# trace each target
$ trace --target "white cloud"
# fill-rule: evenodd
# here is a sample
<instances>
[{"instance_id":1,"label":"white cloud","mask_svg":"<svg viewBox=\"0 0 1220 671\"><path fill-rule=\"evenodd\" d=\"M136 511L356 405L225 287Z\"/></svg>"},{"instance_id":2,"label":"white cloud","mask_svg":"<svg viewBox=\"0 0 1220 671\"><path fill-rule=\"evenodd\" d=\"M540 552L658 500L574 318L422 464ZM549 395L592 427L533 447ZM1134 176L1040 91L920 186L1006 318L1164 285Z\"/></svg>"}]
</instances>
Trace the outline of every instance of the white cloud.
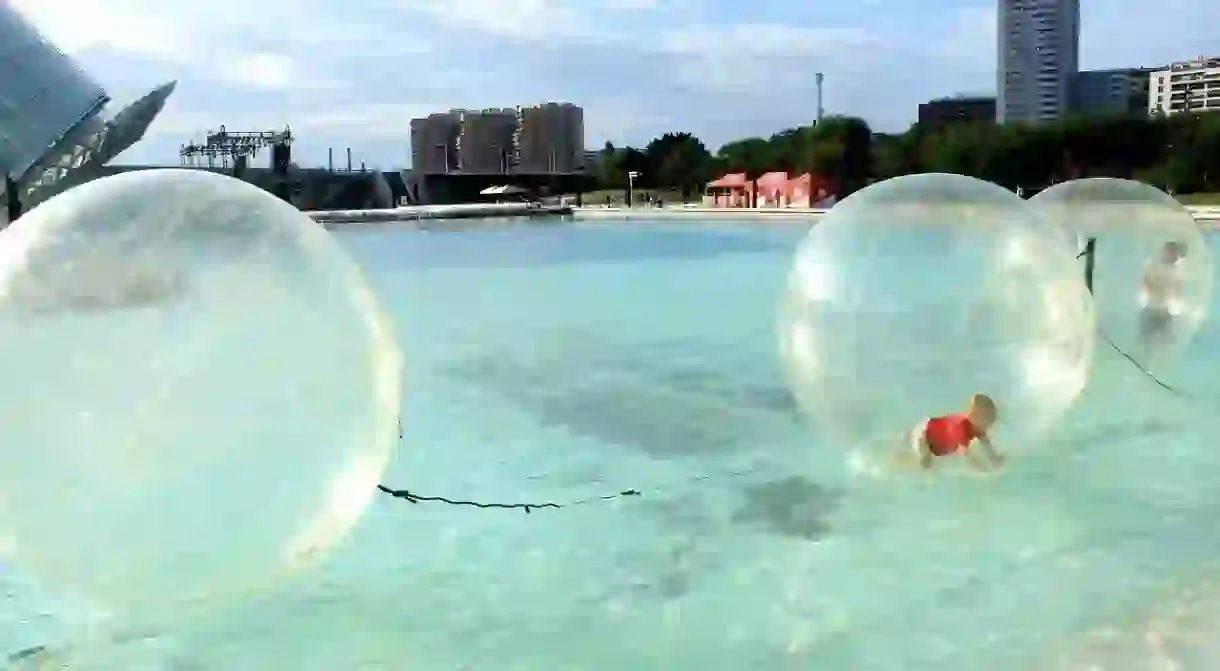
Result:
<instances>
[{"instance_id":1,"label":"white cloud","mask_svg":"<svg viewBox=\"0 0 1220 671\"><path fill-rule=\"evenodd\" d=\"M820 28L798 27L783 24L755 23L751 24L708 25L690 27L670 31L664 35L660 45L663 50L673 53L711 57L731 58L784 55L830 54L848 49L865 47L878 42L877 37L867 30L859 28Z\"/></svg>"},{"instance_id":2,"label":"white cloud","mask_svg":"<svg viewBox=\"0 0 1220 671\"><path fill-rule=\"evenodd\" d=\"M958 10L950 21L945 24L949 29L942 34L932 33L929 37L933 46L940 55L951 58L969 59L985 61L990 68L995 66L998 23L996 12L993 6L985 7L969 7Z\"/></svg>"},{"instance_id":3,"label":"white cloud","mask_svg":"<svg viewBox=\"0 0 1220 671\"><path fill-rule=\"evenodd\" d=\"M259 52L237 56L228 67L223 68L224 77L235 83L256 88L280 89L293 87L297 83L298 75L296 65L292 59L282 55Z\"/></svg>"},{"instance_id":4,"label":"white cloud","mask_svg":"<svg viewBox=\"0 0 1220 671\"><path fill-rule=\"evenodd\" d=\"M781 94L785 91L810 89L813 73L833 61L842 61L844 54L859 53L879 44L877 37L862 29L802 28L776 24L743 24L727 26L706 26L687 28L667 33L659 46L665 53L682 57L674 77L693 90L735 95Z\"/></svg>"},{"instance_id":5,"label":"white cloud","mask_svg":"<svg viewBox=\"0 0 1220 671\"><path fill-rule=\"evenodd\" d=\"M569 0L399 0L399 6L406 12L424 15L442 25L479 31L485 35L525 42L545 40L549 42L560 41L576 43L593 40L615 40L625 37L621 33L608 29L603 19L618 14L637 14L658 8L655 0L587 0L580 2Z\"/></svg>"},{"instance_id":6,"label":"white cloud","mask_svg":"<svg viewBox=\"0 0 1220 671\"><path fill-rule=\"evenodd\" d=\"M616 10L632 11L647 10L658 8L657 0L603 0L604 4L607 9Z\"/></svg>"},{"instance_id":7,"label":"white cloud","mask_svg":"<svg viewBox=\"0 0 1220 671\"><path fill-rule=\"evenodd\" d=\"M303 112L292 116L294 130L316 130L341 131L347 135L366 137L405 136L411 119L452 107L450 103L413 103L409 104L374 104L338 106Z\"/></svg>"},{"instance_id":8,"label":"white cloud","mask_svg":"<svg viewBox=\"0 0 1220 671\"><path fill-rule=\"evenodd\" d=\"M403 6L406 11L424 13L439 23L474 29L487 34L515 38L536 38L545 35L585 29L582 13L561 0L405 0Z\"/></svg>"},{"instance_id":9,"label":"white cloud","mask_svg":"<svg viewBox=\"0 0 1220 671\"><path fill-rule=\"evenodd\" d=\"M321 2L308 4L269 2L252 4L244 0L209 0L202 2L151 0L7 0L57 46L69 53L78 53L92 47L101 47L117 53L133 54L184 65L215 60L216 53L248 40L298 49L329 45L366 45L394 36L378 23L346 15L341 3ZM341 29L331 22L337 15L342 19Z\"/></svg>"},{"instance_id":10,"label":"white cloud","mask_svg":"<svg viewBox=\"0 0 1220 671\"><path fill-rule=\"evenodd\" d=\"M180 53L186 41L173 21L142 11L139 6L125 1L75 0L68 2L49 2L45 0L9 0L12 5L63 51L73 54L93 46L104 46L117 51L161 58L171 58Z\"/></svg>"}]
</instances>

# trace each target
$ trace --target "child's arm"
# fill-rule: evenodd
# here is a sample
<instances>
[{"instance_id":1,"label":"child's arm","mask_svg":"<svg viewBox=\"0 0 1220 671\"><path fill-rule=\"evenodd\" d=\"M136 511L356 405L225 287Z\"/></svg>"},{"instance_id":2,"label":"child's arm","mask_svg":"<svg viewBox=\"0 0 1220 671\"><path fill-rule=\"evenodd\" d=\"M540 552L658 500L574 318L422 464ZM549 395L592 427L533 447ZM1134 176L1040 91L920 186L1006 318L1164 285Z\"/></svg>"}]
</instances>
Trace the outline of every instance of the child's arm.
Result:
<instances>
[{"instance_id":1,"label":"child's arm","mask_svg":"<svg viewBox=\"0 0 1220 671\"><path fill-rule=\"evenodd\" d=\"M979 449L981 449L992 467L998 467L1002 465L1006 459L996 451L988 436L984 435L978 437L977 441Z\"/></svg>"},{"instance_id":2,"label":"child's arm","mask_svg":"<svg viewBox=\"0 0 1220 671\"><path fill-rule=\"evenodd\" d=\"M973 447L968 447L962 451L962 457L969 468L976 472L985 473L991 470L989 463L975 454Z\"/></svg>"}]
</instances>

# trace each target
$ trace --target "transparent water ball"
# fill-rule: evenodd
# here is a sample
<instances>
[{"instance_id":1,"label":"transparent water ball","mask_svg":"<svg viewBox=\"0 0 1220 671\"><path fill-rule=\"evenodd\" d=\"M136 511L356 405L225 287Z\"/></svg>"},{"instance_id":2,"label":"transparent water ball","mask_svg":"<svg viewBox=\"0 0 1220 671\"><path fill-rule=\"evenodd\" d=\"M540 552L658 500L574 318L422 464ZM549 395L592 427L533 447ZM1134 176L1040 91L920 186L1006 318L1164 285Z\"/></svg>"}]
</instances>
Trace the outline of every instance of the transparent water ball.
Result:
<instances>
[{"instance_id":1,"label":"transparent water ball","mask_svg":"<svg viewBox=\"0 0 1220 671\"><path fill-rule=\"evenodd\" d=\"M973 393L988 394L998 406L999 421L992 431L1000 451L1032 452L1083 390L1090 372L1095 330L1091 301L1080 272L1061 235L1040 221L1021 198L998 186L966 176L920 173L873 184L842 201L812 227L795 254L779 318L781 356L795 399L831 443L861 455L907 449L907 434L925 419L963 411Z\"/></svg>"},{"instance_id":2,"label":"transparent water ball","mask_svg":"<svg viewBox=\"0 0 1220 671\"><path fill-rule=\"evenodd\" d=\"M73 188L41 205L0 233L0 341L8 355L0 359L0 381L7 387L0 430L0 544L9 561L44 584L126 619L161 617L242 598L318 561L345 536L370 501L397 439L401 360L391 329L361 271L331 236L294 207L245 182L203 171L155 170L110 176Z\"/></svg>"},{"instance_id":3,"label":"transparent water ball","mask_svg":"<svg viewBox=\"0 0 1220 671\"><path fill-rule=\"evenodd\" d=\"M1054 226L1068 234L1077 254L1084 252L1088 240L1092 238L1094 302L1100 329L1114 344L1135 358L1147 371L1163 370L1182 347L1190 342L1207 316L1213 284L1211 252L1192 214L1174 198L1152 186L1135 181L1112 178L1088 178L1057 184L1031 198L1030 202ZM1087 256L1079 260L1082 273L1088 262Z\"/></svg>"}]
</instances>

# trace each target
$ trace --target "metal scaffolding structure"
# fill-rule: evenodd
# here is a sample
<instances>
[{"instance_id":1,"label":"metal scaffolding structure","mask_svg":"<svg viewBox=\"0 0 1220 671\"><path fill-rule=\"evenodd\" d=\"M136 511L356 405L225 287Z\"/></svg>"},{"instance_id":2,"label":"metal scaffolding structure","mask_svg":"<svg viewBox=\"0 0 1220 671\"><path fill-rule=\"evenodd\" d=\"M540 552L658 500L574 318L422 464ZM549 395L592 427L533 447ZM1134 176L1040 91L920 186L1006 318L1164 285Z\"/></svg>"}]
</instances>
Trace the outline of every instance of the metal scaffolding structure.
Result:
<instances>
[{"instance_id":1,"label":"metal scaffolding structure","mask_svg":"<svg viewBox=\"0 0 1220 671\"><path fill-rule=\"evenodd\" d=\"M202 144L191 143L180 147L180 159L183 166L214 168L218 167L227 169L246 162L264 148L290 147L293 139L290 127L277 131L233 132L223 126L217 131L207 133L205 140Z\"/></svg>"}]
</instances>

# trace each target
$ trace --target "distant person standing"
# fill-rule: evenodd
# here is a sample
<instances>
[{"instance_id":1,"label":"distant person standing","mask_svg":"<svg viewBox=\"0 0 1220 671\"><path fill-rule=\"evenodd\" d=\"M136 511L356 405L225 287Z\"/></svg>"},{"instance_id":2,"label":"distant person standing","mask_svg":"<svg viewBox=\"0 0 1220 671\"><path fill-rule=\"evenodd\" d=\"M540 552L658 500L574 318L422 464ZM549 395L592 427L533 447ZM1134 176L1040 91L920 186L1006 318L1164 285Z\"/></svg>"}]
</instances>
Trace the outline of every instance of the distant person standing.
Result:
<instances>
[{"instance_id":1,"label":"distant person standing","mask_svg":"<svg viewBox=\"0 0 1220 671\"><path fill-rule=\"evenodd\" d=\"M1146 357L1152 356L1172 343L1175 319L1181 314L1183 306L1181 261L1187 254L1186 246L1176 240L1164 243L1157 255L1146 263L1143 272L1139 297L1140 310L1139 333L1142 354Z\"/></svg>"}]
</instances>

